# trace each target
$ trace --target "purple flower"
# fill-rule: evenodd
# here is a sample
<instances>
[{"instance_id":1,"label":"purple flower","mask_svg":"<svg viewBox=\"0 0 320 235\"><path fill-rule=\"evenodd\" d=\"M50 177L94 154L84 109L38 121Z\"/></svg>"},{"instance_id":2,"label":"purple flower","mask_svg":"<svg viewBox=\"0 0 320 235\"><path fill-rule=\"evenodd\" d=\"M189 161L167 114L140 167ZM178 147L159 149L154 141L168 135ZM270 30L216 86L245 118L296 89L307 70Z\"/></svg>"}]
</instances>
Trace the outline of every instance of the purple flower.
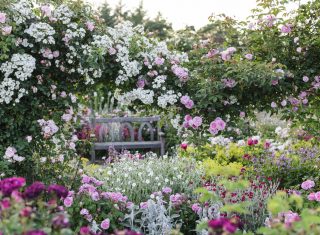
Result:
<instances>
[{"instance_id":1,"label":"purple flower","mask_svg":"<svg viewBox=\"0 0 320 235\"><path fill-rule=\"evenodd\" d=\"M53 193L59 198L64 198L68 196L68 189L67 189L63 186L55 184L48 186L48 193Z\"/></svg>"},{"instance_id":2,"label":"purple flower","mask_svg":"<svg viewBox=\"0 0 320 235\"><path fill-rule=\"evenodd\" d=\"M27 232L22 235L46 235L48 234L41 230L31 230Z\"/></svg>"},{"instance_id":3,"label":"purple flower","mask_svg":"<svg viewBox=\"0 0 320 235\"><path fill-rule=\"evenodd\" d=\"M237 83L236 82L234 79L226 78L227 79L222 79L223 83L224 83L224 87L231 88L235 87Z\"/></svg>"},{"instance_id":4,"label":"purple flower","mask_svg":"<svg viewBox=\"0 0 320 235\"><path fill-rule=\"evenodd\" d=\"M69 220L66 216L65 214L60 214L56 216L52 219L52 226L57 229L60 229L69 227L70 223L69 225Z\"/></svg>"},{"instance_id":5,"label":"purple flower","mask_svg":"<svg viewBox=\"0 0 320 235\"><path fill-rule=\"evenodd\" d=\"M13 177L11 178L7 178L0 181L0 193L1 191L4 196L10 196L13 191L17 190L25 185L25 179L21 177Z\"/></svg>"},{"instance_id":6,"label":"purple flower","mask_svg":"<svg viewBox=\"0 0 320 235\"><path fill-rule=\"evenodd\" d=\"M164 187L162 190L163 193L166 194L170 194L172 191L173 190L169 187Z\"/></svg>"},{"instance_id":7,"label":"purple flower","mask_svg":"<svg viewBox=\"0 0 320 235\"><path fill-rule=\"evenodd\" d=\"M82 210L81 208L80 215L89 215L89 211L87 209L83 208Z\"/></svg>"},{"instance_id":8,"label":"purple flower","mask_svg":"<svg viewBox=\"0 0 320 235\"><path fill-rule=\"evenodd\" d=\"M139 79L137 82L137 87L139 88L143 88L144 87L146 82L145 81L144 79Z\"/></svg>"},{"instance_id":9,"label":"purple flower","mask_svg":"<svg viewBox=\"0 0 320 235\"><path fill-rule=\"evenodd\" d=\"M251 54L246 54L245 57L247 60L252 60L253 59L253 55Z\"/></svg>"},{"instance_id":10,"label":"purple flower","mask_svg":"<svg viewBox=\"0 0 320 235\"><path fill-rule=\"evenodd\" d=\"M159 66L159 65L163 65L165 60L165 59L160 57L156 57L154 63Z\"/></svg>"},{"instance_id":11,"label":"purple flower","mask_svg":"<svg viewBox=\"0 0 320 235\"><path fill-rule=\"evenodd\" d=\"M26 188L23 194L24 198L31 199L33 199L37 197L43 192L44 192L46 188L44 184L41 182L34 182L33 184Z\"/></svg>"},{"instance_id":12,"label":"purple flower","mask_svg":"<svg viewBox=\"0 0 320 235\"><path fill-rule=\"evenodd\" d=\"M307 180L305 181L301 184L301 188L305 190L308 190L314 187L315 186L315 182L311 180Z\"/></svg>"},{"instance_id":13,"label":"purple flower","mask_svg":"<svg viewBox=\"0 0 320 235\"><path fill-rule=\"evenodd\" d=\"M141 202L140 204L140 208L143 209L147 209L148 207L148 202Z\"/></svg>"},{"instance_id":14,"label":"purple flower","mask_svg":"<svg viewBox=\"0 0 320 235\"><path fill-rule=\"evenodd\" d=\"M196 204L193 204L191 208L193 212L194 211L196 213L200 212L202 209L199 203L194 203Z\"/></svg>"},{"instance_id":15,"label":"purple flower","mask_svg":"<svg viewBox=\"0 0 320 235\"><path fill-rule=\"evenodd\" d=\"M188 80L188 71L184 68L180 67L177 65L173 65L171 69L172 69L173 73L179 78L181 82L184 82Z\"/></svg>"},{"instance_id":16,"label":"purple flower","mask_svg":"<svg viewBox=\"0 0 320 235\"><path fill-rule=\"evenodd\" d=\"M197 116L193 118L192 121L192 127L196 129L197 128L201 126L202 124L202 118L198 116Z\"/></svg>"},{"instance_id":17,"label":"purple flower","mask_svg":"<svg viewBox=\"0 0 320 235\"><path fill-rule=\"evenodd\" d=\"M303 80L304 82L308 82L309 80L310 79L306 76L303 76Z\"/></svg>"},{"instance_id":18,"label":"purple flower","mask_svg":"<svg viewBox=\"0 0 320 235\"><path fill-rule=\"evenodd\" d=\"M281 32L284 33L290 33L292 31L291 26L290 24L286 24L281 27Z\"/></svg>"}]
</instances>

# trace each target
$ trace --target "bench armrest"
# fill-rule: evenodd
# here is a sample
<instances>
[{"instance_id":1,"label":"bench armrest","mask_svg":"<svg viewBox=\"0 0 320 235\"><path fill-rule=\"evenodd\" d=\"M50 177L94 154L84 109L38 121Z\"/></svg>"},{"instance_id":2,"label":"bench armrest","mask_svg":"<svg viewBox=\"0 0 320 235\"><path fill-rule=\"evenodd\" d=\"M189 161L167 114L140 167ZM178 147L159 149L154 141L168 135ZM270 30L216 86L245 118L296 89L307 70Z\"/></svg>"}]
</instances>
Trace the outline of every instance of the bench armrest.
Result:
<instances>
[{"instance_id":1,"label":"bench armrest","mask_svg":"<svg viewBox=\"0 0 320 235\"><path fill-rule=\"evenodd\" d=\"M163 137L165 136L165 133L164 132L160 132L159 131L158 136Z\"/></svg>"}]
</instances>

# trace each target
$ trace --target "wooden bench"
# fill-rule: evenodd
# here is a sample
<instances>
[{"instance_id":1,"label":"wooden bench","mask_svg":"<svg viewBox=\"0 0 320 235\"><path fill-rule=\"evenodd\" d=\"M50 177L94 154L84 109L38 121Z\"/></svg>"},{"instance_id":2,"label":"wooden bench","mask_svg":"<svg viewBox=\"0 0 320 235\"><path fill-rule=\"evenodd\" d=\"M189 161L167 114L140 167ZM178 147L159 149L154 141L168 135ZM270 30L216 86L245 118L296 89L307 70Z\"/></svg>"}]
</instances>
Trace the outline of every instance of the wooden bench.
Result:
<instances>
[{"instance_id":1,"label":"wooden bench","mask_svg":"<svg viewBox=\"0 0 320 235\"><path fill-rule=\"evenodd\" d=\"M160 121L160 116L154 116L150 117L124 117L102 118L91 118L91 124L94 131L97 125L109 124L114 123L119 123L119 134L120 140L114 141L114 137L112 134L110 142L94 142L91 152L91 161L95 163L95 154L96 150L108 150L110 146L118 150L131 149L160 149L161 156L163 156L165 151L165 144L164 133L161 132ZM150 134L149 136L150 140L143 140L143 131L144 127L147 127ZM127 128L129 135L130 141L123 140L123 132L124 128ZM135 138L134 126L133 126L134 123L139 124L138 135L137 141Z\"/></svg>"}]
</instances>

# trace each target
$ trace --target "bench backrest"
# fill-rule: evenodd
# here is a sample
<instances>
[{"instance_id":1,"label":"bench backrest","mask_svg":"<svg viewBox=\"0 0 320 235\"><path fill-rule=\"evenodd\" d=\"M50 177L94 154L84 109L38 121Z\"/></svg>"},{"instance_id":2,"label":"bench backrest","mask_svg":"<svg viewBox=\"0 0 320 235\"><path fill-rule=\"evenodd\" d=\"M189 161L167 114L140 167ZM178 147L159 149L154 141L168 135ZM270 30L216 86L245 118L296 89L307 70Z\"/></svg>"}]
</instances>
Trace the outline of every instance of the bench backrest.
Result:
<instances>
[{"instance_id":1,"label":"bench backrest","mask_svg":"<svg viewBox=\"0 0 320 235\"><path fill-rule=\"evenodd\" d=\"M143 141L143 137L142 136L144 127L148 127L150 134L150 141L159 140L159 139L158 133L162 132L161 131L160 126L160 116L154 116L150 117L124 117L102 118L91 118L91 122L94 131L97 124L101 124L120 123L119 134L122 142L122 134L125 128L127 128L129 132L131 142L135 141L135 137L133 124L135 123L139 124L138 135L138 141ZM112 141L114 141L114 136L110 136L112 137Z\"/></svg>"}]
</instances>

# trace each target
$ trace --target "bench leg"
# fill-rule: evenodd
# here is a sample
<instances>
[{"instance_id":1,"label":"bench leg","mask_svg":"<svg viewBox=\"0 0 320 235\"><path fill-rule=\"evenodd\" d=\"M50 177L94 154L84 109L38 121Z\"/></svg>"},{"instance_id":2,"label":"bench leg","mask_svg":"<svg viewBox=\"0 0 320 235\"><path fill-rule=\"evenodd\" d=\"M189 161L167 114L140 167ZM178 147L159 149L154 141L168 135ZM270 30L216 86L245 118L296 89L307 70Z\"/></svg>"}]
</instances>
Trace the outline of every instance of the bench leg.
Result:
<instances>
[{"instance_id":1,"label":"bench leg","mask_svg":"<svg viewBox=\"0 0 320 235\"><path fill-rule=\"evenodd\" d=\"M165 142L164 138L162 138L161 143L161 147L160 152L161 156L164 156L165 152Z\"/></svg>"},{"instance_id":2,"label":"bench leg","mask_svg":"<svg viewBox=\"0 0 320 235\"><path fill-rule=\"evenodd\" d=\"M95 163L95 150L93 146L91 149L91 163Z\"/></svg>"}]
</instances>

